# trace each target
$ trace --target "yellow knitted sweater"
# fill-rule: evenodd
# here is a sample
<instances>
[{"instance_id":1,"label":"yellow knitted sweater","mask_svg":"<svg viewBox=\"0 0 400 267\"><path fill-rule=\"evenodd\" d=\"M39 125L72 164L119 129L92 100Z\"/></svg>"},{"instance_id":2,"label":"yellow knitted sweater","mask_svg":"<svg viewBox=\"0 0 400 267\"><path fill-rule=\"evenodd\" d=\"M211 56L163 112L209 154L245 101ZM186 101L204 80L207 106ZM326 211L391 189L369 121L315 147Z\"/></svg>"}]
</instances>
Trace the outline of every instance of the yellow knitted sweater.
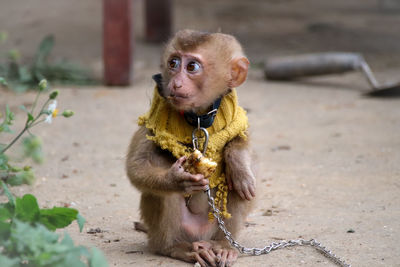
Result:
<instances>
[{"instance_id":1,"label":"yellow knitted sweater","mask_svg":"<svg viewBox=\"0 0 400 267\"><path fill-rule=\"evenodd\" d=\"M238 105L236 90L233 89L230 93L224 96L222 100L213 124L207 130L209 133L209 140L205 156L215 161L218 165L216 171L209 180L210 188L217 188L215 203L225 218L231 217L227 210L227 201L228 189L224 173L223 151L226 144L231 140L237 136L247 138L246 133L248 126L248 121L245 110ZM147 127L153 134L146 137L153 141L163 149L171 152L175 158L179 158L183 156L188 156L192 150L192 132L195 128L188 124L180 113L170 106L165 99L158 93L157 86L154 91L154 94L150 110L138 119L138 125ZM200 139L199 144L203 145ZM202 146L198 149L202 150Z\"/></svg>"}]
</instances>

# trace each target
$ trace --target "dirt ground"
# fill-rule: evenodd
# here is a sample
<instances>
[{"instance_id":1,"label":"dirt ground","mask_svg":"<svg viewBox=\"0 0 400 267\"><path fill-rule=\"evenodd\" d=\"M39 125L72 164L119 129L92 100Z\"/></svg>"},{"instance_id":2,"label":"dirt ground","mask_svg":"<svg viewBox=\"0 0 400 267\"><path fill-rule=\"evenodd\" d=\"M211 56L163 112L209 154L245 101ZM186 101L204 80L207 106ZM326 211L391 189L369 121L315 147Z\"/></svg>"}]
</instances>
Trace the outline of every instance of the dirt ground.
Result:
<instances>
[{"instance_id":1,"label":"dirt ground","mask_svg":"<svg viewBox=\"0 0 400 267\"><path fill-rule=\"evenodd\" d=\"M368 98L361 95L369 87L359 72L308 79L293 83L265 81L259 63L269 56L333 50L362 52L370 63L380 81L399 80L400 60L400 37L396 25L400 24L400 7L395 0L336 1L328 6L328 1L307 0L233 1L175 1L175 29L184 27L211 30L221 27L223 31L235 34L242 42L253 64L248 80L238 91L240 104L247 109L251 126L252 145L257 154L260 173L258 180L258 202L238 240L248 247L261 247L281 239L315 238L354 266L399 266L400 208L400 98ZM108 88L101 86L77 88L60 88L59 107L75 110L76 115L70 119L58 118L50 125L39 125L33 132L43 139L46 158L45 164L35 167L37 178L35 185L12 188L16 194L33 193L38 197L41 206L66 205L77 208L88 221L81 234L76 223L67 229L77 243L101 248L112 266L190 266L190 264L151 254L146 247L146 235L133 231L133 222L139 220L138 205L140 193L129 184L124 171L125 154L131 135L137 128L136 119L148 109L154 84L149 77L158 70L158 59L162 46L143 42L141 0L134 3L136 38L133 85L126 88ZM15 46L29 56L44 33L56 33L57 42L55 58L65 57L91 67L97 75L101 75L101 8L100 1L68 1L40 0L21 3L17 1L0 1L0 29L9 32L9 46ZM311 247L295 247L256 257L240 256L236 266L335 266ZM2 111L6 103L18 114L15 129L19 129L24 118L17 108L21 104L28 105L34 97L34 93L19 95L0 89L0 107ZM88 234L89 229L101 229L102 233ZM72 13L77 17L73 20L69 19Z\"/></svg>"}]
</instances>

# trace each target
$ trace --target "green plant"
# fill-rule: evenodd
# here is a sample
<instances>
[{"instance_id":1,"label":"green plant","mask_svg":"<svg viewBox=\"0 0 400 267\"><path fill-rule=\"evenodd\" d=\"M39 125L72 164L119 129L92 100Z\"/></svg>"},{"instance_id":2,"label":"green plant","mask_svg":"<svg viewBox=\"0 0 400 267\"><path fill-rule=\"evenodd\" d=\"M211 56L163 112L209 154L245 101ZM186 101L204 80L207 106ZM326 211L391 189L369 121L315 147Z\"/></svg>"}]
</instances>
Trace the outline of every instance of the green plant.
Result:
<instances>
[{"instance_id":1,"label":"green plant","mask_svg":"<svg viewBox=\"0 0 400 267\"><path fill-rule=\"evenodd\" d=\"M41 122L51 123L53 118L59 116L58 112L56 99L59 93L57 90L53 91L49 94L47 99L36 113L36 107L41 94L43 92L47 89L47 80L42 80L38 86L38 92L34 101L31 109L29 110L23 105L19 107L28 115L23 129L14 137L10 143L6 144L0 144L0 179L11 185L19 185L24 183L29 184L33 183L34 175L30 166L24 166L20 167L11 164L9 156L6 155L7 150L11 148L16 142L19 139L28 131L29 136L24 138L22 142L23 146L23 158L32 158L34 162L41 163L43 160L40 138L34 135L30 132L30 129ZM10 127L13 124L15 117L14 113L6 106L4 119L0 124L0 133L13 133ZM69 118L74 114L72 110L64 110L60 115Z\"/></svg>"},{"instance_id":2,"label":"green plant","mask_svg":"<svg viewBox=\"0 0 400 267\"><path fill-rule=\"evenodd\" d=\"M88 249L82 246L76 246L66 231L63 235L53 232L57 229L65 228L76 220L81 232L84 225L85 220L76 209L64 207L54 207L50 209L40 209L36 197L31 194L26 194L21 197L13 197L5 183L16 185L33 182L34 176L31 166L18 167L11 164L6 152L28 131L29 136L23 139L24 157L28 157L37 162L41 162L43 157L41 151L41 142L39 138L31 133L29 129L42 122L51 123L52 119L58 116L58 112L56 99L59 93L58 91L52 91L39 110L35 112L41 93L47 89L47 80L42 80L39 84L37 94L30 110L23 106L19 107L28 115L23 129L7 144L0 144L0 190L8 197L8 202L0 204L0 267L16 267L20 266L35 267L65 267L74 266L106 267L107 263L101 251L95 248ZM0 133L13 133L11 127L16 116L6 105L4 119L0 124ZM61 115L68 118L74 114L71 110L65 110ZM0 83L6 84L5 80L0 77Z\"/></svg>"},{"instance_id":3,"label":"green plant","mask_svg":"<svg viewBox=\"0 0 400 267\"><path fill-rule=\"evenodd\" d=\"M0 266L7 267L5 266L49 267L57 266L61 267L74 266L84 266L103 267L107 266L106 260L100 251L95 248L89 250L85 247L81 246L75 246L70 236L66 233L62 236L52 231L65 227L77 220L80 230L82 230L85 220L75 209L63 207L54 207L51 209L40 209L36 199L33 195L27 194L20 198L15 198L8 189L5 183L1 182L4 191L8 198L8 202L0 204Z\"/></svg>"},{"instance_id":4,"label":"green plant","mask_svg":"<svg viewBox=\"0 0 400 267\"><path fill-rule=\"evenodd\" d=\"M31 63L24 64L21 59L21 56L18 50L12 49L7 53L6 57L0 65L0 75L8 80L10 88L18 92L23 92L35 86L39 81L45 78L51 83L62 84L88 85L97 83L90 74L89 71L75 64L73 64L64 60L53 63L49 62L49 57L55 43L55 39L53 35L47 35L43 39L38 47L33 60ZM0 43L5 41L7 37L6 33L0 34Z\"/></svg>"}]
</instances>

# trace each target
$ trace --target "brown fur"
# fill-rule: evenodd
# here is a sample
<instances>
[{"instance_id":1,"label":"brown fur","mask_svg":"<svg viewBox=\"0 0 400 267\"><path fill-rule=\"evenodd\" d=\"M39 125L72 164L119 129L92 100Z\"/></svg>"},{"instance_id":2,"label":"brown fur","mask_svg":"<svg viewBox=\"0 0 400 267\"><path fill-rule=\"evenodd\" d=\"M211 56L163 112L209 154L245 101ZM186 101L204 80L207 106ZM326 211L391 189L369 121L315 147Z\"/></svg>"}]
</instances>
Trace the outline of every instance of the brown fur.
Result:
<instances>
[{"instance_id":1,"label":"brown fur","mask_svg":"<svg viewBox=\"0 0 400 267\"><path fill-rule=\"evenodd\" d=\"M190 262L198 262L203 266L231 266L237 257L237 252L229 246L225 240L223 233L219 230L215 222L209 222L207 217L209 210L206 196L203 192L209 182L200 174L191 174L183 171L182 165L186 158L176 159L168 152L162 150L146 138L151 132L142 126L134 135L129 146L126 164L126 170L132 184L142 192L140 206L141 216L148 235L148 245L154 252ZM217 96L226 94L231 86L239 86L246 79L248 63L238 42L231 36L219 33L211 34L186 30L180 32L170 41L165 50L162 62L162 68L165 83L163 95L172 98L171 105L180 110L206 111ZM235 236L243 225L247 215L251 208L255 194L255 179L251 165L248 142L238 137L226 145L224 152L226 174L230 190L228 197L228 209L232 216L225 221L228 229ZM173 56L177 57L186 64L194 57L200 61L202 68L198 73L189 73L183 68L174 71L168 70L168 61ZM189 96L183 101L172 102L175 95ZM184 193L193 194L189 204L185 203Z\"/></svg>"}]
</instances>

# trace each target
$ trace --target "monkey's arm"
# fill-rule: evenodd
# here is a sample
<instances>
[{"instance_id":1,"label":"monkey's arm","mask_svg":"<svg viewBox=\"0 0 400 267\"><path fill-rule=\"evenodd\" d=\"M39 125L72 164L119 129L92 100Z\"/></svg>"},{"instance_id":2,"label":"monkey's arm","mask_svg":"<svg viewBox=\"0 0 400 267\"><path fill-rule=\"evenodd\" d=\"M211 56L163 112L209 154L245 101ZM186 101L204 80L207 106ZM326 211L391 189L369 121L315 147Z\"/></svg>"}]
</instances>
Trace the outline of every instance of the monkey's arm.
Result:
<instances>
[{"instance_id":1,"label":"monkey's arm","mask_svg":"<svg viewBox=\"0 0 400 267\"><path fill-rule=\"evenodd\" d=\"M175 163L168 157L158 149L154 143L146 138L146 135L151 133L146 128L142 127L136 132L131 141L127 157L126 166L127 174L130 179L132 184L136 186L140 191L145 192L162 195L174 192L185 193L192 193L196 191L204 190L209 181L200 174L194 175L186 172L182 166L186 159L185 157L178 159Z\"/></svg>"},{"instance_id":2,"label":"monkey's arm","mask_svg":"<svg viewBox=\"0 0 400 267\"><path fill-rule=\"evenodd\" d=\"M251 158L248 141L247 141L240 137L236 137L236 138L229 142L225 148L224 153L225 165L225 169L228 186L230 190L235 189L242 199L252 200L255 196L255 178L251 166Z\"/></svg>"}]
</instances>

